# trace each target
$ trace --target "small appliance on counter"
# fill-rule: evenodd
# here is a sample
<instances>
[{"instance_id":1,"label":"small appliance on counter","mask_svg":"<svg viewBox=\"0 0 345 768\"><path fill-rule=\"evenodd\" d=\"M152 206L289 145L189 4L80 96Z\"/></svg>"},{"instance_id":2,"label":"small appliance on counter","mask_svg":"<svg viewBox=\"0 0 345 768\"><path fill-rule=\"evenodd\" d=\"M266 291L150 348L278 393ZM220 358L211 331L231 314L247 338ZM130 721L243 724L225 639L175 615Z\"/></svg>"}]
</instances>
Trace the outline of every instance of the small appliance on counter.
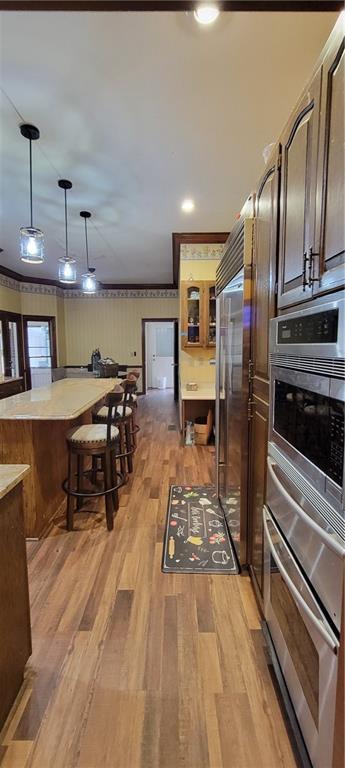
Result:
<instances>
[{"instance_id":1,"label":"small appliance on counter","mask_svg":"<svg viewBox=\"0 0 345 768\"><path fill-rule=\"evenodd\" d=\"M118 374L119 366L113 359L108 357L104 359L99 359L98 364L99 377L103 378L116 378Z\"/></svg>"},{"instance_id":2,"label":"small appliance on counter","mask_svg":"<svg viewBox=\"0 0 345 768\"><path fill-rule=\"evenodd\" d=\"M93 373L99 374L99 362L101 359L101 354L99 348L97 348L92 352L91 357L91 365L90 367Z\"/></svg>"}]
</instances>

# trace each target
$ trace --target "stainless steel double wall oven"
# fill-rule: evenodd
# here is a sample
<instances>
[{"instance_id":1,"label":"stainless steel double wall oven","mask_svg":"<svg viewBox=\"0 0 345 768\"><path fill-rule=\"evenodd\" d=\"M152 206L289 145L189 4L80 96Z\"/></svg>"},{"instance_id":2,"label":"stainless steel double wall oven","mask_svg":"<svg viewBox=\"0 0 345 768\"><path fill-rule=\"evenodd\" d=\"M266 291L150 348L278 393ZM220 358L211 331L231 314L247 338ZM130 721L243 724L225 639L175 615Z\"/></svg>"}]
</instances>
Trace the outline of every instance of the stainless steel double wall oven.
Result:
<instances>
[{"instance_id":1,"label":"stainless steel double wall oven","mask_svg":"<svg viewBox=\"0 0 345 768\"><path fill-rule=\"evenodd\" d=\"M268 457L267 503L264 509L265 553L265 613L268 626L288 689L313 766L321 768L332 764L332 737L334 724L345 548L344 514L345 300L342 293L271 320L270 333L270 419Z\"/></svg>"}]
</instances>

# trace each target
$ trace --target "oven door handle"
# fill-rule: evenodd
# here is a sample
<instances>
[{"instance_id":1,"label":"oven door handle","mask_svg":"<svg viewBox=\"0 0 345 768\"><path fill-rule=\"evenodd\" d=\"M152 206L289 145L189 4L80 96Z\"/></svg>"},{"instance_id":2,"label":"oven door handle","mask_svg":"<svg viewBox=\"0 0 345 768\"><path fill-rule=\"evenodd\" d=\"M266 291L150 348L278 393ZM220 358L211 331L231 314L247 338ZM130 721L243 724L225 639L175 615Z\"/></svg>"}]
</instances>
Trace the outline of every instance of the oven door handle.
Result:
<instances>
[{"instance_id":1,"label":"oven door handle","mask_svg":"<svg viewBox=\"0 0 345 768\"><path fill-rule=\"evenodd\" d=\"M269 513L264 509L263 521L265 533L268 544L282 577L286 583L296 602L307 616L315 628L325 641L334 654L337 655L339 646L339 642L331 632L326 629L322 621L318 618L307 604L299 591L293 582L279 558L270 535L267 523L267 519L270 519Z\"/></svg>"},{"instance_id":2,"label":"oven door handle","mask_svg":"<svg viewBox=\"0 0 345 768\"><path fill-rule=\"evenodd\" d=\"M329 534L310 517L290 494L276 475L274 468L277 464L269 457L267 459L268 472L272 480L279 492L294 509L298 515L319 537L338 557L345 558L345 548Z\"/></svg>"}]
</instances>

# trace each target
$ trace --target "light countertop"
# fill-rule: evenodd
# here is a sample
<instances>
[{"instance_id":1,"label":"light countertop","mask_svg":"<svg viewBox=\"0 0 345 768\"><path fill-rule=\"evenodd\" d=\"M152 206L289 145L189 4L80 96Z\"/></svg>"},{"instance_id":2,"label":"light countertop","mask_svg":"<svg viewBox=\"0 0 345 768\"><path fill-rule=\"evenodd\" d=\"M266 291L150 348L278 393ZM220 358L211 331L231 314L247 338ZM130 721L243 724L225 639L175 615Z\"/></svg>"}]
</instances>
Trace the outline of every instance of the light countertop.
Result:
<instances>
[{"instance_id":1,"label":"light countertop","mask_svg":"<svg viewBox=\"0 0 345 768\"><path fill-rule=\"evenodd\" d=\"M22 481L25 476L30 470L29 465L23 464L4 464L0 466L0 499L2 498L10 491L20 482Z\"/></svg>"},{"instance_id":2,"label":"light countertop","mask_svg":"<svg viewBox=\"0 0 345 768\"><path fill-rule=\"evenodd\" d=\"M0 385L3 384L11 383L13 382L20 381L24 378L20 376L14 377L7 377L3 376L5 377L0 377Z\"/></svg>"},{"instance_id":3,"label":"light countertop","mask_svg":"<svg viewBox=\"0 0 345 768\"><path fill-rule=\"evenodd\" d=\"M66 378L46 386L30 390L4 399L0 401L0 420L69 420L77 417L90 408L114 388L116 383L122 383L120 379L110 378L97 379L77 378L70 379Z\"/></svg>"},{"instance_id":4,"label":"light countertop","mask_svg":"<svg viewBox=\"0 0 345 768\"><path fill-rule=\"evenodd\" d=\"M216 400L215 391L215 384L209 383L211 384L199 384L197 390L187 390L185 385L181 385L181 400Z\"/></svg>"}]
</instances>

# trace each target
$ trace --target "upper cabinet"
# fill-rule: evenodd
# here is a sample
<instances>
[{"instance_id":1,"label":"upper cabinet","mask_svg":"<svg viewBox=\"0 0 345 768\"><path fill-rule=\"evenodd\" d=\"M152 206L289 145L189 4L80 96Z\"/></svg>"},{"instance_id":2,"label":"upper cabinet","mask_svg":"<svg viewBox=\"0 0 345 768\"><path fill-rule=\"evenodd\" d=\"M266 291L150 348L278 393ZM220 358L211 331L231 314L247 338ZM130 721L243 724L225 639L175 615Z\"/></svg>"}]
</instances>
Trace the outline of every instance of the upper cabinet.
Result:
<instances>
[{"instance_id":1,"label":"upper cabinet","mask_svg":"<svg viewBox=\"0 0 345 768\"><path fill-rule=\"evenodd\" d=\"M344 145L345 62L344 45L344 27L341 17L331 36L319 68L282 137L282 177L280 202L279 270L278 307L289 306L344 286L345 282L345 256L344 185L345 154Z\"/></svg>"},{"instance_id":2,"label":"upper cabinet","mask_svg":"<svg viewBox=\"0 0 345 768\"><path fill-rule=\"evenodd\" d=\"M216 312L215 289L215 282L205 281L199 281L195 282L181 282L182 302L182 312L181 321L182 343L182 348L213 347L216 343Z\"/></svg>"},{"instance_id":3,"label":"upper cabinet","mask_svg":"<svg viewBox=\"0 0 345 768\"><path fill-rule=\"evenodd\" d=\"M322 86L317 195L316 242L318 255L313 261L313 294L331 290L344 285L345 221L344 177L345 161L344 136L345 70L344 36L342 25L338 24L332 37L331 42L322 64Z\"/></svg>"},{"instance_id":4,"label":"upper cabinet","mask_svg":"<svg viewBox=\"0 0 345 768\"><path fill-rule=\"evenodd\" d=\"M312 284L309 280L308 257L311 251L315 252L314 234L315 228L316 189L318 133L321 85L321 74L320 69L306 93L293 114L281 139L282 147L279 248L280 270L278 288L278 306L282 307L308 299L312 293Z\"/></svg>"},{"instance_id":5,"label":"upper cabinet","mask_svg":"<svg viewBox=\"0 0 345 768\"><path fill-rule=\"evenodd\" d=\"M253 366L252 375L254 379L258 377L268 381L269 375L269 352L268 348L270 319L275 316L276 304L276 298L275 289L277 277L277 220L279 185L279 147L278 147L266 172L259 185L255 198L255 220L252 268L252 358Z\"/></svg>"}]
</instances>

